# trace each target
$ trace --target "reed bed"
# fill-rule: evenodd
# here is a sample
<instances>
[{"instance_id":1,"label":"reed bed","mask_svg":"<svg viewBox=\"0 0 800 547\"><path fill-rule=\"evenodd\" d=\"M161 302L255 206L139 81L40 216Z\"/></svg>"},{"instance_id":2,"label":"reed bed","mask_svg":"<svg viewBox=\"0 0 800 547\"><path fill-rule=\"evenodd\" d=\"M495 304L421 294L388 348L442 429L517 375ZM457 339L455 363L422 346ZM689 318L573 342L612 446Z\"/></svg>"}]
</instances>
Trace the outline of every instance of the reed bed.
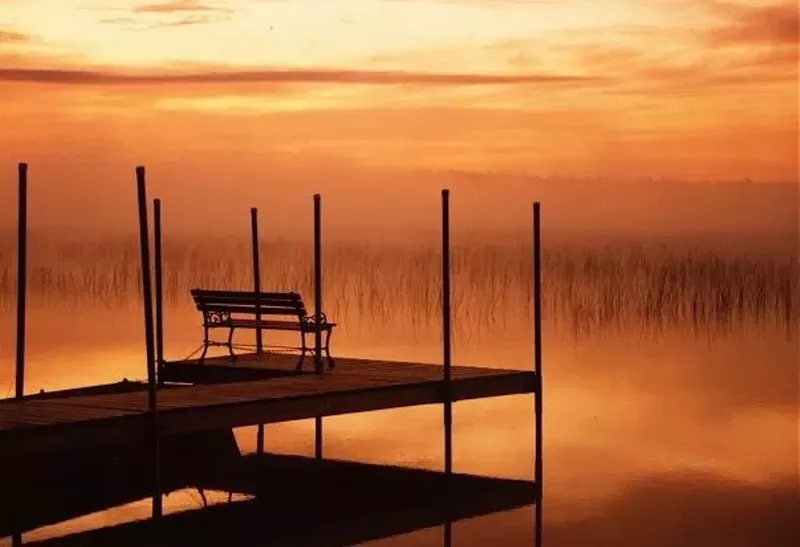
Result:
<instances>
[{"instance_id":1,"label":"reed bed","mask_svg":"<svg viewBox=\"0 0 800 547\"><path fill-rule=\"evenodd\" d=\"M543 248L543 308L548 325L577 333L631 329L653 331L670 328L687 328L699 331L757 324L779 326L795 333L800 319L800 264L791 253L770 255L728 252L683 246L623 243L603 245L562 244ZM331 242L323 247L325 310L343 325L399 325L414 329L439 328L441 254L436 246ZM29 295L30 306L88 309L137 307L140 301L139 249L135 238L72 242L36 237L30 244ZM474 334L491 329L530 326L532 259L529 245L459 242L452 249L453 311L457 334ZM249 241L204 238L164 241L164 302L168 307L191 309L190 287L248 289L252 284ZM271 241L262 243L262 286L266 290L298 290L312 304L312 245L303 242ZM16 275L13 243L0 243L0 309L13 309Z\"/></svg>"}]
</instances>

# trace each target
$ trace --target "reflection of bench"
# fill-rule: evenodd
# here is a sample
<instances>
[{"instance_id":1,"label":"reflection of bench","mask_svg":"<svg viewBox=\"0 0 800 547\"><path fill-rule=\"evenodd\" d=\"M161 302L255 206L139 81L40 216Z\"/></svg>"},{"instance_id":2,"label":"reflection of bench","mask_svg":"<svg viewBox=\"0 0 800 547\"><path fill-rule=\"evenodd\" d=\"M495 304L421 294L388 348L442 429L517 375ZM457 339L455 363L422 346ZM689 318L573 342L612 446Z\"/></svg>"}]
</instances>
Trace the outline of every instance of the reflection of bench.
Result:
<instances>
[{"instance_id":1,"label":"reflection of bench","mask_svg":"<svg viewBox=\"0 0 800 547\"><path fill-rule=\"evenodd\" d=\"M297 366L297 370L301 369L306 352L314 353L314 344L310 348L306 343L306 334L325 334L324 341L320 349L325 351L330 369L334 367L334 362L330 355L329 348L330 337L335 323L329 323L322 312L319 316L319 320L313 315L308 315L300 295L292 292L273 293L237 291L192 289L191 293L198 310L203 313L204 340L203 351L199 359L202 364L210 346L227 346L232 359L237 360L233 350L233 337L235 329L295 331L300 333L301 345L298 349L302 351ZM209 339L209 331L216 328L225 328L229 329L227 342L216 342Z\"/></svg>"}]
</instances>

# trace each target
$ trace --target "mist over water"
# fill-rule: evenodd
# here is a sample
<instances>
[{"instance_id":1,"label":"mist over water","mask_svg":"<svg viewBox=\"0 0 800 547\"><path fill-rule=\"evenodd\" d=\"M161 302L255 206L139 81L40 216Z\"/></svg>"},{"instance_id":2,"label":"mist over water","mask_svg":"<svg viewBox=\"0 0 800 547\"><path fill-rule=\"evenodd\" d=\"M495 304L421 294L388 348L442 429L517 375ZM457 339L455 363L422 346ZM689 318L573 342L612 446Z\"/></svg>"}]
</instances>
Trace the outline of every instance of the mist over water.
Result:
<instances>
[{"instance_id":1,"label":"mist over water","mask_svg":"<svg viewBox=\"0 0 800 547\"><path fill-rule=\"evenodd\" d=\"M543 227L548 238L584 239L595 237L644 239L680 236L686 238L730 236L781 236L797 242L799 181L685 181L658 179L586 178L516 172L479 172L376 167L302 155L280 154L223 153L213 150L199 156L181 152L167 159L156 153L146 164L149 194L162 199L166 233L178 236L216 235L237 236L248 234L248 208L255 206L260 210L264 238L311 239L312 193L322 193L324 234L327 239L436 243L439 229L439 189L451 188L453 235L500 240L509 234L529 233L531 201L543 202ZM64 154L40 163L29 157L29 221L32 232L56 230L82 237L112 234L136 234L135 158L94 157L88 169L83 154ZM16 164L0 158L0 231L13 231L16 200Z\"/></svg>"}]
</instances>

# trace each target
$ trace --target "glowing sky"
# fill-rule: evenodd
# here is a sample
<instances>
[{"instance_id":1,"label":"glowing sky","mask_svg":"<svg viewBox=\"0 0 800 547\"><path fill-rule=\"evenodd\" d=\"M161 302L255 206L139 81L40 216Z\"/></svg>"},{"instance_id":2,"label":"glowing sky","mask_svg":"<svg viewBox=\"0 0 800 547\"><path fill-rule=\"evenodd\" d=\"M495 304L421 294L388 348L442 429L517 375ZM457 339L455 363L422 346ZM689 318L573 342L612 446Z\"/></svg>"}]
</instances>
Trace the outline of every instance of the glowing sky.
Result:
<instances>
[{"instance_id":1,"label":"glowing sky","mask_svg":"<svg viewBox=\"0 0 800 547\"><path fill-rule=\"evenodd\" d=\"M101 142L107 156L121 162L135 156L145 161L180 152L184 160L232 149L292 154L388 169L408 167L616 176L665 176L695 179L797 180L798 172L798 9L795 2L775 0L165 0L0 0L0 149L19 158L51 159L67 154L89 154Z\"/></svg>"}]
</instances>

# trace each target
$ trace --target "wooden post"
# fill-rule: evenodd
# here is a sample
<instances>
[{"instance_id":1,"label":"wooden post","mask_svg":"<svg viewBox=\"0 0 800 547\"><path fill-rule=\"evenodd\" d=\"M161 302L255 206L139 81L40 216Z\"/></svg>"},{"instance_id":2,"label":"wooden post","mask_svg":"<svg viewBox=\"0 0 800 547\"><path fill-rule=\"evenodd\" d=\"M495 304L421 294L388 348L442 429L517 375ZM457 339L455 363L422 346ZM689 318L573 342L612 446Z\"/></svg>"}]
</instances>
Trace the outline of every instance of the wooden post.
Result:
<instances>
[{"instance_id":1,"label":"wooden post","mask_svg":"<svg viewBox=\"0 0 800 547\"><path fill-rule=\"evenodd\" d=\"M164 359L163 306L163 264L161 210L161 199L155 199L153 204L154 206L154 262L155 284L155 325L156 347L156 377L159 383L162 384L161 375Z\"/></svg>"},{"instance_id":2,"label":"wooden post","mask_svg":"<svg viewBox=\"0 0 800 547\"><path fill-rule=\"evenodd\" d=\"M252 251L254 290L255 293L261 293L260 272L260 251L258 225L258 211L256 207L250 209L251 217L251 235ZM264 453L264 424L258 424L257 428L256 451L259 455ZM263 354L263 341L261 328L257 328L255 333L256 339L256 354ZM260 321L259 304L256 299L256 321Z\"/></svg>"},{"instance_id":3,"label":"wooden post","mask_svg":"<svg viewBox=\"0 0 800 547\"><path fill-rule=\"evenodd\" d=\"M540 202L534 202L533 207L533 294L534 316L534 370L537 380L537 389L535 395L535 443L534 476L535 485L538 490L538 497L535 507L535 543L536 547L541 547L543 539L542 516L543 483L543 433L542 422L543 404L542 349L542 306L541 283L541 239Z\"/></svg>"},{"instance_id":4,"label":"wooden post","mask_svg":"<svg viewBox=\"0 0 800 547\"><path fill-rule=\"evenodd\" d=\"M450 225L449 190L445 188L442 192L442 300L442 334L443 356L443 413L444 435L444 500L442 508L445 522L443 543L447 547L452 544L451 505L452 447L452 414L451 369L451 305L450 298L451 294L450 245Z\"/></svg>"},{"instance_id":5,"label":"wooden post","mask_svg":"<svg viewBox=\"0 0 800 547\"><path fill-rule=\"evenodd\" d=\"M18 268L17 273L16 356L15 399L22 399L24 395L25 351L26 317L27 262L27 171L28 167L26 163L19 163L18 168L18 229L17 256Z\"/></svg>"},{"instance_id":6,"label":"wooden post","mask_svg":"<svg viewBox=\"0 0 800 547\"><path fill-rule=\"evenodd\" d=\"M322 305L321 256L321 196L315 193L314 198L314 287L315 309L315 321L318 325L321 321ZM315 371L322 374L323 368L321 358L321 332L318 328L315 332Z\"/></svg>"},{"instance_id":7,"label":"wooden post","mask_svg":"<svg viewBox=\"0 0 800 547\"><path fill-rule=\"evenodd\" d=\"M321 320L322 306L321 255L321 198L320 194L315 194L313 198L314 204L314 288L315 310L315 322L318 326ZM315 419L315 455L317 459L322 459L323 445L322 417L318 415ZM315 347L314 354L314 361L315 371L318 375L323 373L323 367L321 357L321 331L316 328L314 343Z\"/></svg>"},{"instance_id":8,"label":"wooden post","mask_svg":"<svg viewBox=\"0 0 800 547\"><path fill-rule=\"evenodd\" d=\"M141 261L146 358L148 385L148 400L151 419L151 436L153 444L153 482L152 515L157 521L162 515L162 507L160 467L160 452L158 428L156 379L153 331L153 313L150 262L145 167L137 166L136 171L140 235Z\"/></svg>"},{"instance_id":9,"label":"wooden post","mask_svg":"<svg viewBox=\"0 0 800 547\"><path fill-rule=\"evenodd\" d=\"M257 208L251 208L251 228L252 250L254 285L254 292L261 293L260 276L260 262L259 243L258 220L258 212ZM262 332L260 328L256 328L256 352L260 355L263 351L263 347ZM256 320L260 322L259 304L256 300Z\"/></svg>"},{"instance_id":10,"label":"wooden post","mask_svg":"<svg viewBox=\"0 0 800 547\"><path fill-rule=\"evenodd\" d=\"M444 387L444 460L445 473L449 476L452 472L452 411L451 388L451 339L450 266L449 195L449 190L445 189L442 193L442 313L443 329L442 333L443 341Z\"/></svg>"}]
</instances>

